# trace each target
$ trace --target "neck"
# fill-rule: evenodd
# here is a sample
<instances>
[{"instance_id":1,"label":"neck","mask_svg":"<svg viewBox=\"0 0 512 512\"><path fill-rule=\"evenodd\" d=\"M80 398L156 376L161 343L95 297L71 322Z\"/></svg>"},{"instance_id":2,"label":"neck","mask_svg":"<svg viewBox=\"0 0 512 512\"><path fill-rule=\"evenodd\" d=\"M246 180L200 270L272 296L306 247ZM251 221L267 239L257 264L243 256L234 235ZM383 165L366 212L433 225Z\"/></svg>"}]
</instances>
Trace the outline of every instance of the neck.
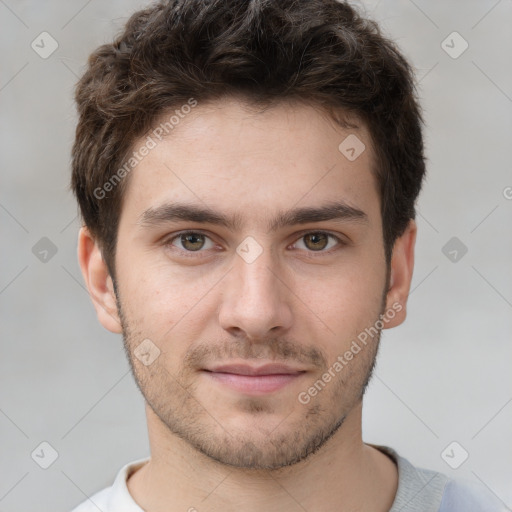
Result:
<instances>
[{"instance_id":1,"label":"neck","mask_svg":"<svg viewBox=\"0 0 512 512\"><path fill-rule=\"evenodd\" d=\"M211 459L196 450L183 440L169 432L150 408L146 406L148 420L151 455L150 461L132 475L128 481L128 489L134 500L148 512L168 511L170 505L177 510L220 510L229 512L242 509L247 512L317 510L327 511L354 510L365 512L387 512L391 507L397 489L398 479L396 466L385 454L362 442L361 431L362 404L351 411L340 428L318 451L299 463L275 470L256 470L227 466Z\"/></svg>"}]
</instances>

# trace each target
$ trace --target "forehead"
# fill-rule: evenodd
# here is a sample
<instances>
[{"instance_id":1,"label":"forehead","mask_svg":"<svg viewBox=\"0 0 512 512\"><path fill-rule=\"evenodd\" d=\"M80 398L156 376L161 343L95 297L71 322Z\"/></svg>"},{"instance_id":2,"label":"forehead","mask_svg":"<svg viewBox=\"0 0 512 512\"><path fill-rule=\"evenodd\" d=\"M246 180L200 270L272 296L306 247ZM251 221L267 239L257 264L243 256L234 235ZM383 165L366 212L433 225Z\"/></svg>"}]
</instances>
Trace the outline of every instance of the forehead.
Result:
<instances>
[{"instance_id":1,"label":"forehead","mask_svg":"<svg viewBox=\"0 0 512 512\"><path fill-rule=\"evenodd\" d=\"M294 207L304 207L341 201L365 212L370 219L379 215L380 203L376 181L372 169L374 163L370 137L366 127L360 122L357 127L343 128L318 109L301 103L282 102L264 110L255 110L239 99L227 99L198 105L191 109L176 109L163 115L148 134L134 143L133 151L137 152L143 146L151 147L136 165L130 175L124 197L122 218L126 216L134 223L147 210L164 204L192 202L237 217L240 226L260 219L268 225L268 220L276 211L283 212Z\"/></svg>"}]
</instances>

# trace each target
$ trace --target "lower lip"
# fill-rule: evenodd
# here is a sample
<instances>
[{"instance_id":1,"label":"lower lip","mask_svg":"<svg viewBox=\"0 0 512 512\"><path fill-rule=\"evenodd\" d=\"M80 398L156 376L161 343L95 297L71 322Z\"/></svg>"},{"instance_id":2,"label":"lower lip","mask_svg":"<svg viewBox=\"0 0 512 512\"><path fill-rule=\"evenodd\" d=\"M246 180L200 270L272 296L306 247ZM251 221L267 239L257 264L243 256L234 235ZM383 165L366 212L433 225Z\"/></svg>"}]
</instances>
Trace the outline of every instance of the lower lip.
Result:
<instances>
[{"instance_id":1,"label":"lower lip","mask_svg":"<svg viewBox=\"0 0 512 512\"><path fill-rule=\"evenodd\" d=\"M283 388L301 376L304 372L292 374L253 375L244 375L216 372L210 372L206 371L205 373L215 380L227 386L236 391L248 394L263 394L273 392Z\"/></svg>"}]
</instances>

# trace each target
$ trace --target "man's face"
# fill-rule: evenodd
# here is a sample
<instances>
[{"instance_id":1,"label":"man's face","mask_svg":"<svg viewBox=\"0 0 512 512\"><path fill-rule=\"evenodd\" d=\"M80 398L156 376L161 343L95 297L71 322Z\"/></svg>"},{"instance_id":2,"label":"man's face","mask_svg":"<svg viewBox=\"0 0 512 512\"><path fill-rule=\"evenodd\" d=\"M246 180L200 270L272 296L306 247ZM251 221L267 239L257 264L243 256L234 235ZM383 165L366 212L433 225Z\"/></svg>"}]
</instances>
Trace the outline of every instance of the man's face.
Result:
<instances>
[{"instance_id":1,"label":"man's face","mask_svg":"<svg viewBox=\"0 0 512 512\"><path fill-rule=\"evenodd\" d=\"M125 345L137 382L149 406L169 432L175 434L209 457L227 464L251 468L277 468L301 461L330 438L359 403L377 352L378 336L371 337L350 360L343 357L361 332L374 325L385 310L387 285L378 190L371 169L372 150L366 129L342 130L313 108L283 103L262 113L252 113L233 99L208 105L199 105L133 169L124 199L116 251L116 284ZM318 209L335 203L359 210L360 214L328 219L293 217L292 211L307 208ZM172 215L177 204L207 210L234 222L228 226L205 218ZM337 147L352 133L367 146L360 156L351 162ZM314 391L307 392L330 368L332 378ZM333 366L339 355L344 361L341 371ZM144 145L145 137L134 148Z\"/></svg>"}]
</instances>

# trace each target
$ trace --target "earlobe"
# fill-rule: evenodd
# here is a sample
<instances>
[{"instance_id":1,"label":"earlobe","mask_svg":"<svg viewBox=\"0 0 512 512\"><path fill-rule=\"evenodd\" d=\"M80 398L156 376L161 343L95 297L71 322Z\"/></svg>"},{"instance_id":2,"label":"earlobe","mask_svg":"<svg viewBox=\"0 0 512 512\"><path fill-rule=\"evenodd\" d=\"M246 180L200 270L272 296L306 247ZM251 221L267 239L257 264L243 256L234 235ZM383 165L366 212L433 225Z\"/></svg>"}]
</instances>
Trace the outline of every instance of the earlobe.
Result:
<instances>
[{"instance_id":1,"label":"earlobe","mask_svg":"<svg viewBox=\"0 0 512 512\"><path fill-rule=\"evenodd\" d=\"M404 322L406 315L406 306L413 274L414 262L414 251L417 231L417 227L415 221L411 219L404 233L395 242L392 253L390 282L386 300L386 311L393 311L393 318L388 314L389 320L385 323L385 328L389 328L397 326Z\"/></svg>"},{"instance_id":2,"label":"earlobe","mask_svg":"<svg viewBox=\"0 0 512 512\"><path fill-rule=\"evenodd\" d=\"M117 308L116 299L113 287L113 282L99 247L87 227L81 227L78 239L78 259L84 279L99 320L102 325L108 330L115 333L121 333L122 330Z\"/></svg>"}]
</instances>

